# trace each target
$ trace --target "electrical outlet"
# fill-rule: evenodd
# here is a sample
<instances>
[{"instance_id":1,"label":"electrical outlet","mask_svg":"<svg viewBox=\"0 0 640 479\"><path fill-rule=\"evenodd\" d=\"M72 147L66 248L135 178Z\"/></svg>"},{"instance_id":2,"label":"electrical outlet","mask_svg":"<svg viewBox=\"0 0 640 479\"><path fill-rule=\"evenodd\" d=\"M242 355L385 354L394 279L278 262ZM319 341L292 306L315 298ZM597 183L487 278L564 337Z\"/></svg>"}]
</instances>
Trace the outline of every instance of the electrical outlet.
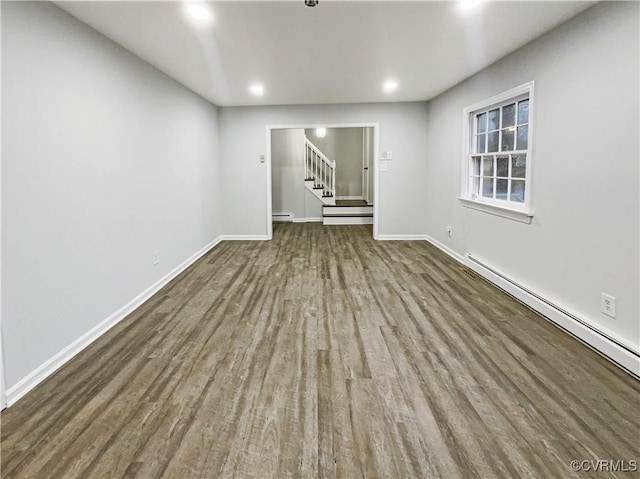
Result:
<instances>
[{"instance_id":1,"label":"electrical outlet","mask_svg":"<svg viewBox=\"0 0 640 479\"><path fill-rule=\"evenodd\" d=\"M447 226L446 229L446 231L450 239L452 236L452 226Z\"/></svg>"},{"instance_id":2,"label":"electrical outlet","mask_svg":"<svg viewBox=\"0 0 640 479\"><path fill-rule=\"evenodd\" d=\"M152 255L153 261L153 265L156 266L158 265L160 261L159 252L158 250L154 250Z\"/></svg>"},{"instance_id":3,"label":"electrical outlet","mask_svg":"<svg viewBox=\"0 0 640 479\"><path fill-rule=\"evenodd\" d=\"M616 298L612 296L608 295L604 293L601 293L601 312L604 314L614 318L616 317Z\"/></svg>"},{"instance_id":4,"label":"electrical outlet","mask_svg":"<svg viewBox=\"0 0 640 479\"><path fill-rule=\"evenodd\" d=\"M388 164L386 163L380 163L379 167L379 171L382 172L388 172Z\"/></svg>"}]
</instances>

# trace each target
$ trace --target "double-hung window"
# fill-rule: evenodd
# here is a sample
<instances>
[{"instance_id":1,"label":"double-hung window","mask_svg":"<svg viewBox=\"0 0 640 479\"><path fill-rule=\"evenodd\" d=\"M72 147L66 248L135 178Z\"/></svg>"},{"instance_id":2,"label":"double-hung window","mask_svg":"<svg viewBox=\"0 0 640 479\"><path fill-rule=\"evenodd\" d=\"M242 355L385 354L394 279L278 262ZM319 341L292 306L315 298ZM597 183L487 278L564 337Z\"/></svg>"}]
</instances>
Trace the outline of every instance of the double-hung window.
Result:
<instances>
[{"instance_id":1,"label":"double-hung window","mask_svg":"<svg viewBox=\"0 0 640 479\"><path fill-rule=\"evenodd\" d=\"M531 115L533 96L533 82L519 87L464 109L465 145L463 189L461 199L466 205L504 216L529 221L532 215L531 206L531 132L532 128Z\"/></svg>"}]
</instances>

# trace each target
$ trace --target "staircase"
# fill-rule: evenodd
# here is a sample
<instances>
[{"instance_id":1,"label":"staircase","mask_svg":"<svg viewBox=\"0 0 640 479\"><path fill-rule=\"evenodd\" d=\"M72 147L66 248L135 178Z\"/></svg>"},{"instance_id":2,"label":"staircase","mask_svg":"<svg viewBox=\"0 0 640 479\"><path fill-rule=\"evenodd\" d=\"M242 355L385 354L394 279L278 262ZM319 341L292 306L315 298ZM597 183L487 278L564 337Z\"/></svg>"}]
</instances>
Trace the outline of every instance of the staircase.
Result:
<instances>
[{"instance_id":1,"label":"staircase","mask_svg":"<svg viewBox=\"0 0 640 479\"><path fill-rule=\"evenodd\" d=\"M327 158L305 135L305 187L315 195L323 204L322 210L323 224L328 225L373 224L373 205L368 205L364 200L336 200L336 162Z\"/></svg>"},{"instance_id":2,"label":"staircase","mask_svg":"<svg viewBox=\"0 0 640 479\"><path fill-rule=\"evenodd\" d=\"M339 200L333 205L323 205L323 225L329 225L369 224L373 224L373 205L367 205L363 200Z\"/></svg>"},{"instance_id":3,"label":"staircase","mask_svg":"<svg viewBox=\"0 0 640 479\"><path fill-rule=\"evenodd\" d=\"M335 170L336 166L335 161L330 160L310 141L305 136L305 187L315 195L325 205L335 205Z\"/></svg>"}]
</instances>

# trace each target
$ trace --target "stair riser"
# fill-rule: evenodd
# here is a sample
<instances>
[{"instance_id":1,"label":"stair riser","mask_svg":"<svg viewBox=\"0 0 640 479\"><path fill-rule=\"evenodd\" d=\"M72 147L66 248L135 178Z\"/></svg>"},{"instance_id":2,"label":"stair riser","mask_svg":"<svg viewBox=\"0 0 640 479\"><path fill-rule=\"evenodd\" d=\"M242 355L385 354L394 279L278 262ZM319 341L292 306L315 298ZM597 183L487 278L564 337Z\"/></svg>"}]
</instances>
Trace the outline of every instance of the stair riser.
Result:
<instances>
[{"instance_id":1,"label":"stair riser","mask_svg":"<svg viewBox=\"0 0 640 479\"><path fill-rule=\"evenodd\" d=\"M335 197L323 197L323 189L313 189L313 181L305 181L305 185L306 189L316 196L324 205L335 205Z\"/></svg>"},{"instance_id":2,"label":"stair riser","mask_svg":"<svg viewBox=\"0 0 640 479\"><path fill-rule=\"evenodd\" d=\"M323 217L323 225L346 225L369 224L373 224L373 217Z\"/></svg>"},{"instance_id":3,"label":"stair riser","mask_svg":"<svg viewBox=\"0 0 640 479\"><path fill-rule=\"evenodd\" d=\"M331 207L323 207L323 214L373 214L373 206L333 206Z\"/></svg>"}]
</instances>

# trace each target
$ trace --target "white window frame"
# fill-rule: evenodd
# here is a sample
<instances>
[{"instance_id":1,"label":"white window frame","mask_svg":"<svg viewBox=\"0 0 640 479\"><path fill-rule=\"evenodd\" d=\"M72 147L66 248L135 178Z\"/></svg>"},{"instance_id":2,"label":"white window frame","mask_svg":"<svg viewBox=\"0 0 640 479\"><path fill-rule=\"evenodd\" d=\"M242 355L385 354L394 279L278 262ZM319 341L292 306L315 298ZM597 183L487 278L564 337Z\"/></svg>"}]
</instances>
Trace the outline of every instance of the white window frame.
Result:
<instances>
[{"instance_id":1,"label":"white window frame","mask_svg":"<svg viewBox=\"0 0 640 479\"><path fill-rule=\"evenodd\" d=\"M534 82L532 81L469 106L463 109L463 148L461 192L459 199L463 206L475 209L499 216L527 223L531 222L533 216L532 199L532 185L533 147L532 143L534 123ZM528 134L527 153L525 177L525 194L524 203L519 203L497 199L484 198L480 194L476 198L472 198L472 181L470 172L472 167L473 145L475 137L475 113L484 110L488 110L505 105L525 95L528 95L529 103ZM508 154L511 152L496 152L496 156L502 153Z\"/></svg>"}]
</instances>

